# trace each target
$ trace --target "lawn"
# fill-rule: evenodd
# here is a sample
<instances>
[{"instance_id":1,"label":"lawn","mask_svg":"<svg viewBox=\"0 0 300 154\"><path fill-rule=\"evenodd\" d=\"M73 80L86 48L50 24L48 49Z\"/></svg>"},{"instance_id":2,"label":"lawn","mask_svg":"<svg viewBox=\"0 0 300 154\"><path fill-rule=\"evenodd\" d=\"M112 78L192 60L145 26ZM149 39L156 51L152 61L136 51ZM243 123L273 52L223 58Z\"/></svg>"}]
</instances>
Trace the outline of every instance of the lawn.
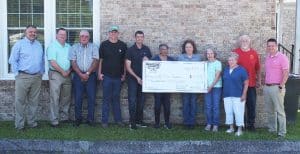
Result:
<instances>
[{"instance_id":1,"label":"lawn","mask_svg":"<svg viewBox=\"0 0 300 154\"><path fill-rule=\"evenodd\" d=\"M85 124L80 125L80 127L76 128L70 123L62 124L59 128L54 128L50 127L49 123L44 121L39 123L40 124L39 128L27 129L23 132L16 131L14 128L14 122L10 121L6 121L4 122L0 122L0 138L17 139L39 139L62 140L87 140L91 141L102 140L139 140L143 141L148 140L277 140L277 135L268 133L266 128L261 128L256 130L256 132L249 132L245 131L243 135L239 137L234 136L234 134L229 134L225 133L226 127L221 127L218 133L208 132L204 132L204 126L198 126L191 130L186 130L183 126L179 125L175 125L171 130L168 130L163 128L155 129L151 126L144 128L139 128L136 130L129 130L128 126L121 128L115 125L111 125L107 128L103 129L99 123L94 127L89 126ZM287 134L286 139L292 141L296 140L300 141L300 113L298 113L297 121L295 125L287 125Z\"/></svg>"}]
</instances>

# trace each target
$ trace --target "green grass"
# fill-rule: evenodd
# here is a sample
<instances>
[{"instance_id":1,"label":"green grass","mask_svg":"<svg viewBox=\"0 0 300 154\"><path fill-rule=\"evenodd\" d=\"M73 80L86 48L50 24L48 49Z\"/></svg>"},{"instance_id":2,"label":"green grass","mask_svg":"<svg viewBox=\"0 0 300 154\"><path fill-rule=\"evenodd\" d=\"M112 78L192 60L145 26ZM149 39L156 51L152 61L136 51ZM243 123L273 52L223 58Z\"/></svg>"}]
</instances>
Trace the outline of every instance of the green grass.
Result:
<instances>
[{"instance_id":1,"label":"green grass","mask_svg":"<svg viewBox=\"0 0 300 154\"><path fill-rule=\"evenodd\" d=\"M91 127L85 124L80 125L78 128L74 128L71 123L67 124L63 124L58 128L54 128L50 127L48 122L40 122L39 128L30 129L30 127L23 132L18 132L14 127L14 122L10 121L6 121L4 122L0 122L0 138L17 139L40 139L63 140L87 140L92 141L101 140L105 141L110 140L138 140L142 141L153 140L276 140L277 138L276 134L272 134L268 133L266 128L261 128L254 132L249 132L245 131L243 135L239 137L234 136L234 134L229 134L225 133L226 127L221 127L218 133L207 132L203 131L204 126L198 126L193 130L188 130L184 129L182 125L175 125L171 130L167 130L163 128L159 129L155 129L152 127L144 128L140 128L137 130L130 131L128 127L121 128L114 125L110 125L109 128L103 129L100 124L97 124L96 127ZM295 125L287 125L287 134L286 139L291 141L296 140L300 141L300 113L298 113L297 122Z\"/></svg>"}]
</instances>

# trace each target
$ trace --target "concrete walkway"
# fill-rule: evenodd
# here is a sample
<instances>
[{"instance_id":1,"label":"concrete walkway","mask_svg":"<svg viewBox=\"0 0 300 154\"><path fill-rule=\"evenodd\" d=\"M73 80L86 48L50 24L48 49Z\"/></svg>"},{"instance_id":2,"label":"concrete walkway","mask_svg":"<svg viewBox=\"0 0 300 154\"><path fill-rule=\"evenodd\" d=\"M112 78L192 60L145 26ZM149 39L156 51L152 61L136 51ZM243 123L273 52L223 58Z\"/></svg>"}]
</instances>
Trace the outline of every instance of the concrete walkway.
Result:
<instances>
[{"instance_id":1,"label":"concrete walkway","mask_svg":"<svg viewBox=\"0 0 300 154\"><path fill-rule=\"evenodd\" d=\"M0 139L0 154L9 153L39 153L37 154L46 153L116 153L139 153L137 154L146 153L300 153L300 141L94 141L69 141L47 140L40 140L8 139Z\"/></svg>"}]
</instances>

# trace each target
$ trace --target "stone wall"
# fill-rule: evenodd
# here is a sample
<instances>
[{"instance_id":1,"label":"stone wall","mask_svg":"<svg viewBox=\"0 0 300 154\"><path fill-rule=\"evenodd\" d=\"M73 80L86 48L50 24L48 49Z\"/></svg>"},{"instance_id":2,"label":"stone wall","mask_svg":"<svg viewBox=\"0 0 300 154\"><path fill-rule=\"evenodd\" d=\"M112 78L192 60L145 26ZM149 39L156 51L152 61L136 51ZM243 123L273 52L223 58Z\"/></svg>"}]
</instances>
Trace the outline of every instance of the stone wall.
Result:
<instances>
[{"instance_id":1,"label":"stone wall","mask_svg":"<svg viewBox=\"0 0 300 154\"><path fill-rule=\"evenodd\" d=\"M145 33L145 44L149 46L153 54L157 54L157 48L160 43L167 43L170 47L171 54L175 56L181 52L180 47L184 40L188 38L195 40L200 53L203 53L206 45L211 45L217 48L219 57L223 62L226 55L236 47L236 41L239 35L248 33L253 40L252 45L259 53L263 63L264 55L265 41L271 37L275 37L275 0L267 0L259 1L245 0L241 1L237 0L184 0L186 1L170 0L166 1L160 0L141 0L137 1L133 0L129 0L125 1L119 0L112 1L108 0L101 0L100 16L101 26L101 40L107 39L107 35L108 27L113 24L119 25L121 34L120 38L130 46L134 43L134 32L142 29ZM0 95L1 99L0 104L0 120L13 120L14 116L14 81L0 81ZM182 123L182 107L180 94L173 94L171 100L171 121L174 123ZM39 118L44 120L48 119L47 114L49 111L49 91L47 81L44 81L39 109ZM258 88L257 115L257 126L264 126L265 120L265 116L262 95L262 90ZM150 122L154 122L153 105L153 96L149 93L146 100L144 113L145 121ZM128 112L127 89L126 84L123 84L121 99L122 114L126 122L128 120ZM199 93L197 123L204 123L203 95ZM99 83L97 95L96 116L96 120L100 122L101 108L101 87ZM221 111L222 123L224 123L224 110L222 106ZM71 113L73 119L74 107L72 102Z\"/></svg>"}]
</instances>

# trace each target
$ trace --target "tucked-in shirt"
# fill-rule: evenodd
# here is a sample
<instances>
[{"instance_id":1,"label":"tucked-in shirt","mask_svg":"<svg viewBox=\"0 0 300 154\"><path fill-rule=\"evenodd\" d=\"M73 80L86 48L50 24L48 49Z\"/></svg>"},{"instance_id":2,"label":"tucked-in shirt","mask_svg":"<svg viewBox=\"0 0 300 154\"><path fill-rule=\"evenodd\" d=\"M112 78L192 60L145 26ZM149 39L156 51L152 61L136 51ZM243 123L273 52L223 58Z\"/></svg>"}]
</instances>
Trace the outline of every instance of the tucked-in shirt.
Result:
<instances>
[{"instance_id":1,"label":"tucked-in shirt","mask_svg":"<svg viewBox=\"0 0 300 154\"><path fill-rule=\"evenodd\" d=\"M245 81L248 80L248 76L246 70L246 69L241 66L237 66L239 67L234 68L230 74L230 68L228 67L225 68L223 74L223 97L241 97L243 92L244 84Z\"/></svg>"},{"instance_id":2,"label":"tucked-in shirt","mask_svg":"<svg viewBox=\"0 0 300 154\"><path fill-rule=\"evenodd\" d=\"M45 70L44 65L44 52L42 46L38 40L31 41L26 37L16 42L11 51L11 54L9 59L9 63L10 63L12 67L12 71L16 76L20 70L21 71L31 74L34 74L38 73L43 74Z\"/></svg>"},{"instance_id":3,"label":"tucked-in shirt","mask_svg":"<svg viewBox=\"0 0 300 154\"><path fill-rule=\"evenodd\" d=\"M76 62L79 68L82 72L86 72L91 66L94 59L99 59L99 51L98 47L95 44L91 43L86 44L88 45L83 46L83 45L79 43L75 43L70 49L69 54L69 60L76 60Z\"/></svg>"},{"instance_id":4,"label":"tucked-in shirt","mask_svg":"<svg viewBox=\"0 0 300 154\"><path fill-rule=\"evenodd\" d=\"M265 83L270 84L279 84L282 82L283 76L283 70L289 70L289 65L288 58L283 54L279 52L277 52L275 56L270 56L272 55L268 54L265 61Z\"/></svg>"},{"instance_id":5,"label":"tucked-in shirt","mask_svg":"<svg viewBox=\"0 0 300 154\"><path fill-rule=\"evenodd\" d=\"M152 59L152 60L157 61L162 61L159 55L155 55ZM167 61L175 61L175 59L173 57L167 56Z\"/></svg>"},{"instance_id":6,"label":"tucked-in shirt","mask_svg":"<svg viewBox=\"0 0 300 154\"><path fill-rule=\"evenodd\" d=\"M134 45L130 47L127 51L126 55L126 59L130 60L131 62L131 67L135 74L141 78L142 78L142 68L143 58L146 57L149 59L151 59L152 55L148 46L142 45L142 47L140 50L134 43ZM128 73L129 75L129 77L133 77L132 75Z\"/></svg>"},{"instance_id":7,"label":"tucked-in shirt","mask_svg":"<svg viewBox=\"0 0 300 154\"><path fill-rule=\"evenodd\" d=\"M127 46L124 42L119 40L115 43L113 43L108 40L104 41L103 41L100 46L99 53L100 59L102 59L102 70L101 68L102 74L104 74L106 76L118 78L119 76L120 78L123 73L124 75L124 67L125 55L127 50Z\"/></svg>"},{"instance_id":8,"label":"tucked-in shirt","mask_svg":"<svg viewBox=\"0 0 300 154\"><path fill-rule=\"evenodd\" d=\"M207 64L207 80L208 86L212 85L213 81L214 81L216 76L216 72L220 72L222 69L222 65L220 61L216 60L212 62L208 61ZM214 86L215 87L222 87L222 82L221 77Z\"/></svg>"},{"instance_id":9,"label":"tucked-in shirt","mask_svg":"<svg viewBox=\"0 0 300 154\"><path fill-rule=\"evenodd\" d=\"M260 63L259 58L256 51L255 50L251 48L249 51L245 52L240 49L242 48L240 48L233 50L239 55L238 64L244 67L247 71L249 78L249 87L255 87L256 85L256 80L257 72L260 68Z\"/></svg>"},{"instance_id":10,"label":"tucked-in shirt","mask_svg":"<svg viewBox=\"0 0 300 154\"><path fill-rule=\"evenodd\" d=\"M47 49L47 58L49 61L53 60L65 71L69 70L70 66L70 61L68 57L69 55L69 51L70 45L66 43L65 44L64 46L60 44L56 39L55 41L51 43ZM56 70L50 64L49 67L52 70Z\"/></svg>"},{"instance_id":11,"label":"tucked-in shirt","mask_svg":"<svg viewBox=\"0 0 300 154\"><path fill-rule=\"evenodd\" d=\"M201 61L201 57L200 54L192 54L192 56L191 57L187 57L189 56L185 53L186 54L182 54L177 57L177 60L180 61Z\"/></svg>"}]
</instances>

